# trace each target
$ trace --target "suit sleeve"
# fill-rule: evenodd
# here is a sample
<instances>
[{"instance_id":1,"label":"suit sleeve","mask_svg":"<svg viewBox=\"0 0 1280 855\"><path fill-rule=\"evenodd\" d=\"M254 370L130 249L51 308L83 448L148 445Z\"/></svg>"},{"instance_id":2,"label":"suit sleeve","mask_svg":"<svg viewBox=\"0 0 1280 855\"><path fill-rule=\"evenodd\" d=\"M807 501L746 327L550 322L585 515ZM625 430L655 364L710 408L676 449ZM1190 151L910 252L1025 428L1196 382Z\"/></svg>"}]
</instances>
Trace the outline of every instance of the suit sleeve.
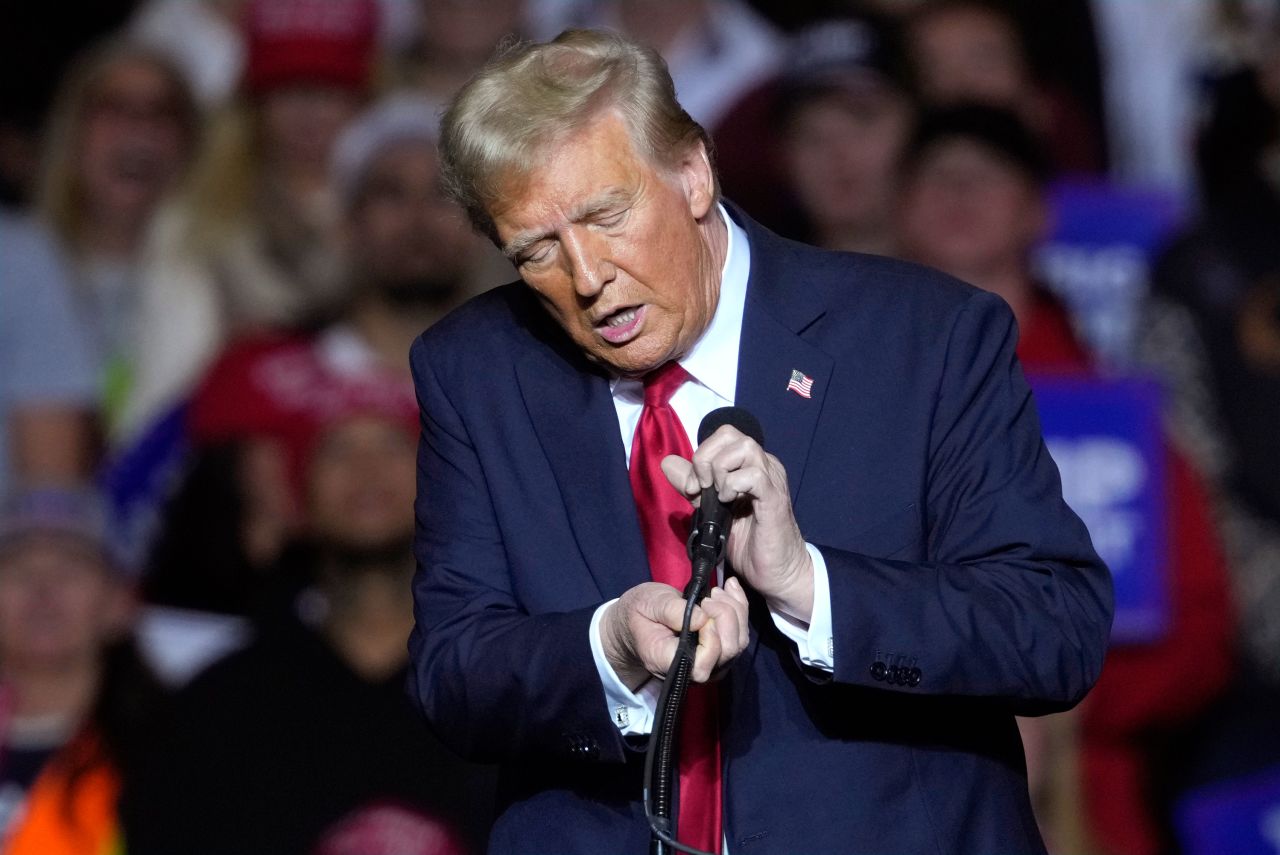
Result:
<instances>
[{"instance_id":1,"label":"suit sleeve","mask_svg":"<svg viewBox=\"0 0 1280 855\"><path fill-rule=\"evenodd\" d=\"M1018 714L1040 714L1068 708L1080 700L1099 676L1110 630L1114 603L1110 574L1095 553L1085 527L1063 501L1057 468L1047 453L1031 394L1015 356L1017 329L1007 305L996 296L978 292L954 315L948 338L930 429L925 489L927 541L924 562L886 560L820 546L828 564L833 624L834 680L901 692L978 698L999 702Z\"/></svg>"},{"instance_id":2,"label":"suit sleeve","mask_svg":"<svg viewBox=\"0 0 1280 855\"><path fill-rule=\"evenodd\" d=\"M442 739L461 755L486 762L548 755L559 759L623 761L624 743L602 702L603 689L590 649L588 633L595 606L559 613L529 615L518 604L484 468L458 412L433 371L421 339L414 345L411 360L421 411L415 546L417 569L414 581L415 627L410 639L411 693Z\"/></svg>"}]
</instances>

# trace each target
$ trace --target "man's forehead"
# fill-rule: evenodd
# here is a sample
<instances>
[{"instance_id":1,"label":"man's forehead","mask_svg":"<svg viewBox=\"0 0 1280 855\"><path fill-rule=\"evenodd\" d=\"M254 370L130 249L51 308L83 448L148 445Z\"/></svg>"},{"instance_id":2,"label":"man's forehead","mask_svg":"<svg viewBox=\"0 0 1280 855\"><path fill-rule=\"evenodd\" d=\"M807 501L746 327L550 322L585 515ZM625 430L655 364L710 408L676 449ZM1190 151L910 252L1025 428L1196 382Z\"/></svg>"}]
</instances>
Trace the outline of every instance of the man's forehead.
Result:
<instances>
[{"instance_id":1,"label":"man's forehead","mask_svg":"<svg viewBox=\"0 0 1280 855\"><path fill-rule=\"evenodd\" d=\"M509 208L507 215L495 215L503 252L511 257L518 255L521 251L541 239L552 236L564 225L586 221L597 215L627 205L636 197L638 188L609 184L568 202L552 198L536 198L518 212Z\"/></svg>"},{"instance_id":2,"label":"man's forehead","mask_svg":"<svg viewBox=\"0 0 1280 855\"><path fill-rule=\"evenodd\" d=\"M513 244L527 245L531 233L549 234L565 224L577 222L614 206L626 204L640 194L655 168L636 152L625 129L619 124L594 123L550 148L530 170L510 176L499 184L501 193L490 211L504 249L509 251Z\"/></svg>"},{"instance_id":3,"label":"man's forehead","mask_svg":"<svg viewBox=\"0 0 1280 855\"><path fill-rule=\"evenodd\" d=\"M582 192L566 197L552 193L540 194L535 191L529 194L525 199L510 206L501 216L505 215L507 219L523 221L515 224L518 229L524 229L561 220L575 222L614 204L626 202L635 195L636 187L609 182L584 188Z\"/></svg>"}]
</instances>

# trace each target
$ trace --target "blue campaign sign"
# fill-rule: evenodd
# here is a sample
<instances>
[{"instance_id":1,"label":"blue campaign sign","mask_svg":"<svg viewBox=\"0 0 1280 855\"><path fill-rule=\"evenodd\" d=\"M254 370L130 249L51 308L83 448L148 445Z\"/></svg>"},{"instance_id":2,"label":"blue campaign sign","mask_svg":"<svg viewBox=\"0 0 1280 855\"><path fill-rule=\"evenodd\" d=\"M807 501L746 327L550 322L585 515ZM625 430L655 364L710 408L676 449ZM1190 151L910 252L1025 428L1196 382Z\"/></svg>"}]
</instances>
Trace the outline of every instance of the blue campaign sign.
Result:
<instances>
[{"instance_id":1,"label":"blue campaign sign","mask_svg":"<svg viewBox=\"0 0 1280 855\"><path fill-rule=\"evenodd\" d=\"M1157 640L1168 627L1167 559L1170 553L1166 523L1165 462L1161 439L1159 390L1153 381L1138 378L1112 379L1030 375L1046 443L1062 475L1064 498L1087 526L1096 549L1111 570L1115 586L1116 613L1112 633L1112 643L1134 643Z\"/></svg>"},{"instance_id":2,"label":"blue campaign sign","mask_svg":"<svg viewBox=\"0 0 1280 855\"><path fill-rule=\"evenodd\" d=\"M189 448L186 430L186 406L185 401L158 418L132 442L123 445L107 458L98 470L97 481L112 507L117 545L137 570L141 570L149 548L159 529L165 505L171 497L186 465Z\"/></svg>"},{"instance_id":3,"label":"blue campaign sign","mask_svg":"<svg viewBox=\"0 0 1280 855\"><path fill-rule=\"evenodd\" d=\"M1184 851L1189 855L1280 855L1280 768L1273 768L1245 778L1223 782L1193 792L1181 801L1176 812L1177 825Z\"/></svg>"},{"instance_id":4,"label":"blue campaign sign","mask_svg":"<svg viewBox=\"0 0 1280 855\"><path fill-rule=\"evenodd\" d=\"M1104 181L1063 181L1050 189L1049 199L1053 215L1053 231L1035 254L1037 274L1070 308L1088 345L1106 364L1128 366L1142 301L1149 290L1151 270L1156 258L1181 221L1182 206L1173 195L1154 190L1117 186Z\"/></svg>"}]
</instances>

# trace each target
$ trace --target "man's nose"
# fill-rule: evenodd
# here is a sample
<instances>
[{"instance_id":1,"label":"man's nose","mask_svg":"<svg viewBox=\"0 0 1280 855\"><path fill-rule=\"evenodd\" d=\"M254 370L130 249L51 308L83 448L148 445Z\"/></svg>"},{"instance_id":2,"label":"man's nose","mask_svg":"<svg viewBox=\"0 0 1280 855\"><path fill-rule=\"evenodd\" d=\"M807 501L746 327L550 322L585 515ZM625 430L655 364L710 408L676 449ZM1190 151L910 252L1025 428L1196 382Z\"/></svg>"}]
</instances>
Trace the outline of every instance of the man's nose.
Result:
<instances>
[{"instance_id":1,"label":"man's nose","mask_svg":"<svg viewBox=\"0 0 1280 855\"><path fill-rule=\"evenodd\" d=\"M576 226L567 230L562 237L562 245L565 251L576 293L585 298L595 297L616 275L617 269L611 260L608 241L584 227Z\"/></svg>"}]
</instances>

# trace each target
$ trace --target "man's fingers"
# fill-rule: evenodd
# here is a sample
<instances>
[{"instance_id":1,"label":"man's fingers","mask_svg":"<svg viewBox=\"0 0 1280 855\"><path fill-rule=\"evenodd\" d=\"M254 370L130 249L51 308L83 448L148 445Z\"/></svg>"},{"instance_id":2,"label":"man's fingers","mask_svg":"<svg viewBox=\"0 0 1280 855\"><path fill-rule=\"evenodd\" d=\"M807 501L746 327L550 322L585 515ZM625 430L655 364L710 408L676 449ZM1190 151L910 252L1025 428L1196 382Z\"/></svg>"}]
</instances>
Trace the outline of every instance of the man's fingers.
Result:
<instances>
[{"instance_id":1,"label":"man's fingers","mask_svg":"<svg viewBox=\"0 0 1280 855\"><path fill-rule=\"evenodd\" d=\"M729 659L741 652L744 647L742 627L745 620L745 611L740 611L739 606L725 590L716 587L702 605L709 617L708 627L714 627L720 639L722 659Z\"/></svg>"},{"instance_id":2,"label":"man's fingers","mask_svg":"<svg viewBox=\"0 0 1280 855\"><path fill-rule=\"evenodd\" d=\"M692 464L699 483L702 488L713 486L715 482L714 478L713 461L728 448L745 439L744 435L731 426L725 425L718 429L708 438L700 444L693 457Z\"/></svg>"},{"instance_id":3,"label":"man's fingers","mask_svg":"<svg viewBox=\"0 0 1280 855\"><path fill-rule=\"evenodd\" d=\"M738 616L739 638L740 650L745 650L749 642L749 624L748 619L749 605L744 588L736 577L730 577L721 589L722 595L729 600Z\"/></svg>"},{"instance_id":4,"label":"man's fingers","mask_svg":"<svg viewBox=\"0 0 1280 855\"><path fill-rule=\"evenodd\" d=\"M695 682L707 682L715 672L745 649L749 639L747 620L748 606L745 591L736 579L730 578L724 588L713 588L708 597L692 610L689 629L699 634L691 677ZM686 602L675 588L657 583L645 583L643 592L636 602L630 618L630 636L640 662L648 672L661 677L666 675L678 647L678 634L682 626Z\"/></svg>"},{"instance_id":5,"label":"man's fingers","mask_svg":"<svg viewBox=\"0 0 1280 855\"><path fill-rule=\"evenodd\" d=\"M678 638L674 636L668 636L655 641L651 649L651 653L645 664L648 671L655 676L662 678L666 676L678 648Z\"/></svg>"},{"instance_id":6,"label":"man's fingers","mask_svg":"<svg viewBox=\"0 0 1280 855\"><path fill-rule=\"evenodd\" d=\"M643 616L654 622L659 623L672 630L678 632L682 627L686 602L673 587L649 601L649 610ZM697 632L706 621L707 617L700 607L695 607L690 622L690 629Z\"/></svg>"},{"instance_id":7,"label":"man's fingers","mask_svg":"<svg viewBox=\"0 0 1280 855\"><path fill-rule=\"evenodd\" d=\"M746 495L759 499L765 497L765 488L768 482L766 475L763 470L757 467L749 467L728 472L717 478L718 489L717 496L721 502L729 503L735 501L741 496Z\"/></svg>"},{"instance_id":8,"label":"man's fingers","mask_svg":"<svg viewBox=\"0 0 1280 855\"><path fill-rule=\"evenodd\" d=\"M718 430L701 445L695 453L691 462L693 470L701 487L715 486L721 489L721 501L732 501L724 496L726 481L734 472L756 470L766 472L768 456L758 443L729 426L724 426Z\"/></svg>"},{"instance_id":9,"label":"man's fingers","mask_svg":"<svg viewBox=\"0 0 1280 855\"><path fill-rule=\"evenodd\" d=\"M742 636L741 641L744 651L749 643L750 626L748 619L749 603L745 591L737 577L729 578L726 584L730 594L738 605L739 611L742 617L740 624Z\"/></svg>"},{"instance_id":10,"label":"man's fingers","mask_svg":"<svg viewBox=\"0 0 1280 855\"><path fill-rule=\"evenodd\" d=\"M665 476L671 485L696 505L697 499L700 495L700 489L692 462L677 455L669 455L662 460L660 465Z\"/></svg>"},{"instance_id":11,"label":"man's fingers","mask_svg":"<svg viewBox=\"0 0 1280 855\"><path fill-rule=\"evenodd\" d=\"M716 631L714 622L708 622L704 628L699 632L698 645L695 651L694 662L691 674L692 682L705 682L709 680L714 670L720 663L722 648L720 636Z\"/></svg>"}]
</instances>

